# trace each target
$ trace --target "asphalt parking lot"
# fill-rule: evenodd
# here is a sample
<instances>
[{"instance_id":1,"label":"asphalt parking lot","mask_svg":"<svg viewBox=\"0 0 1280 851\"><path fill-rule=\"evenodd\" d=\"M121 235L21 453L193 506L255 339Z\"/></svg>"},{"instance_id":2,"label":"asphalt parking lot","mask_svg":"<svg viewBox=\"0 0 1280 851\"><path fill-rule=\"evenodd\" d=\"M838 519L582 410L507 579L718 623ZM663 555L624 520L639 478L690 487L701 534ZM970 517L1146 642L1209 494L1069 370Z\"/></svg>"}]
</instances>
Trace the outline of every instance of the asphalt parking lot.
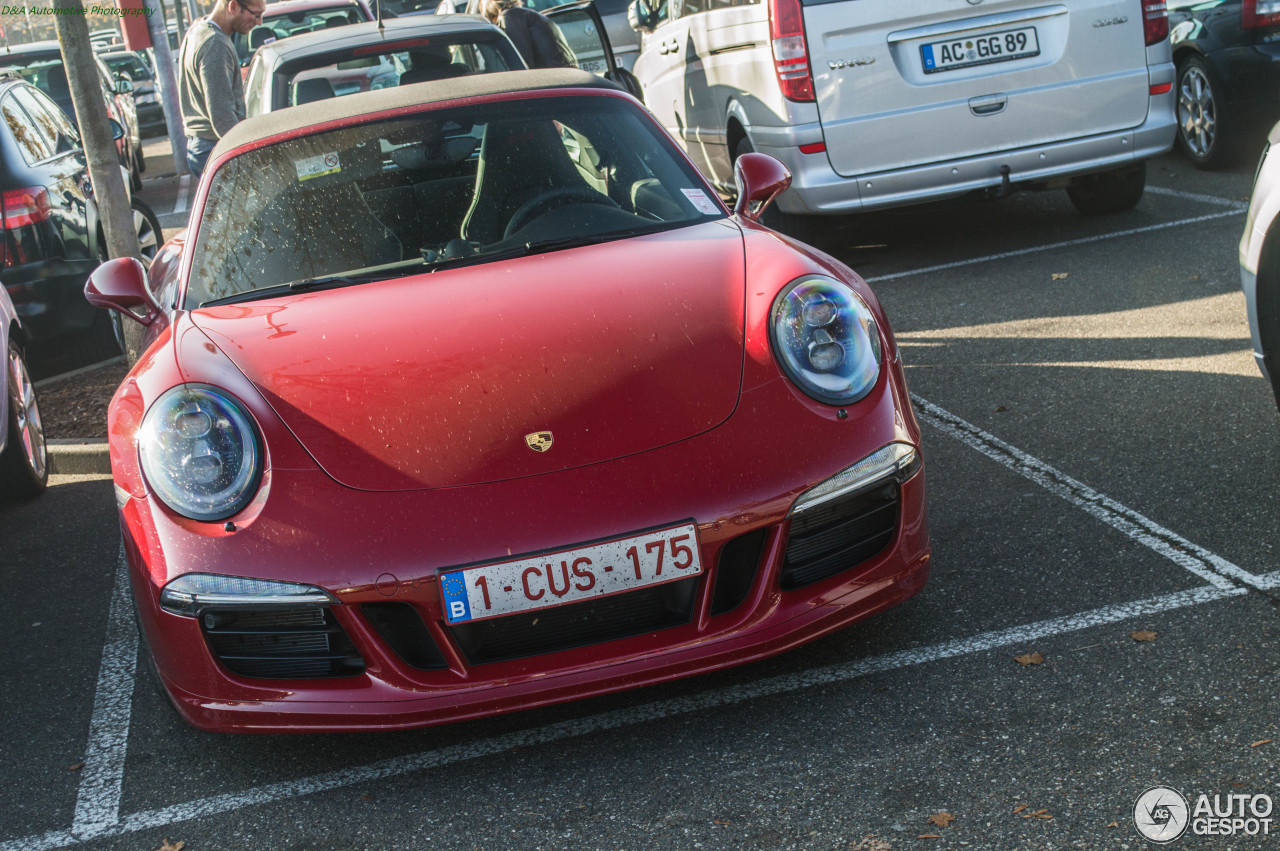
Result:
<instances>
[{"instance_id":1,"label":"asphalt parking lot","mask_svg":"<svg viewBox=\"0 0 1280 851\"><path fill-rule=\"evenodd\" d=\"M1276 772L1280 575L1274 550L1280 476L1280 415L1250 356L1236 255L1254 164L1205 175L1171 154L1152 163L1145 200L1133 212L1090 220L1077 215L1063 192L902 210L848 221L824 234L821 244L871 281L893 322L924 431L935 567L927 589L907 604L801 650L728 672L565 706L411 733L291 737L228 737L201 733L183 724L136 673L138 644L121 579L112 486L105 476L57 476L39 502L0 508L9 616L0 620L2 744L0 849L158 849L166 839L187 849L600 848L1048 849L1146 848L1133 823L1135 800L1151 785L1172 785L1187 796L1280 795ZM1212 849L1267 847L1273 837L1188 835L1177 846Z\"/></svg>"}]
</instances>

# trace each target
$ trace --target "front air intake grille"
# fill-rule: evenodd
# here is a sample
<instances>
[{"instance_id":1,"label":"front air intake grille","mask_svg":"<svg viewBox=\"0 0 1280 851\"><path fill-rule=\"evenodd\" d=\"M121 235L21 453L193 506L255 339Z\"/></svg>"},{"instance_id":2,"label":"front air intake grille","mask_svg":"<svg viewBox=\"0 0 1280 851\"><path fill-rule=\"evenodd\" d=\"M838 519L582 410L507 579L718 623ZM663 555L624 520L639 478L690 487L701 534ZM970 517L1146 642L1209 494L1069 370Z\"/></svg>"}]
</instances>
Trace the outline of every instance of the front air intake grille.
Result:
<instances>
[{"instance_id":1,"label":"front air intake grille","mask_svg":"<svg viewBox=\"0 0 1280 851\"><path fill-rule=\"evenodd\" d=\"M783 590L798 588L829 577L866 561L881 553L895 538L898 526L900 485L892 481L877 487L832 500L793 516L781 577Z\"/></svg>"},{"instance_id":2,"label":"front air intake grille","mask_svg":"<svg viewBox=\"0 0 1280 851\"><path fill-rule=\"evenodd\" d=\"M201 612L199 620L210 649L217 660L231 672L245 677L279 679L302 679L352 676L364 671L364 661L328 607L295 607L280 610L236 609L209 609Z\"/></svg>"},{"instance_id":3,"label":"front air intake grille","mask_svg":"<svg viewBox=\"0 0 1280 851\"><path fill-rule=\"evenodd\" d=\"M418 669L431 670L447 668L448 664L432 637L420 614L411 604L388 602L384 603L367 603L361 606L361 610L383 639L406 663Z\"/></svg>"},{"instance_id":4,"label":"front air intake grille","mask_svg":"<svg viewBox=\"0 0 1280 851\"><path fill-rule=\"evenodd\" d=\"M745 600L755 577L767 531L760 529L740 536L726 543L720 553L716 570L711 612L712 616L732 611Z\"/></svg>"},{"instance_id":5,"label":"front air intake grille","mask_svg":"<svg viewBox=\"0 0 1280 851\"><path fill-rule=\"evenodd\" d=\"M450 627L451 633L469 663L482 664L554 652L642 634L685 624L691 620L697 576L680 581L567 605Z\"/></svg>"}]
</instances>

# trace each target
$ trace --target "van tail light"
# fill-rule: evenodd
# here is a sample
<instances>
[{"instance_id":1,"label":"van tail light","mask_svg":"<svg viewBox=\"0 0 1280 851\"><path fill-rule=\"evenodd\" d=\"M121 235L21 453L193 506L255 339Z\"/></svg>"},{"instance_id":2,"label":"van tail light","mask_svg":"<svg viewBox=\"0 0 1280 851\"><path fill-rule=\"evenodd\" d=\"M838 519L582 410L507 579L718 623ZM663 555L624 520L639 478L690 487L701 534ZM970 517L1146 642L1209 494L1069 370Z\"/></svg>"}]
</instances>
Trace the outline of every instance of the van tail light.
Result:
<instances>
[{"instance_id":1,"label":"van tail light","mask_svg":"<svg viewBox=\"0 0 1280 851\"><path fill-rule=\"evenodd\" d=\"M804 33L801 0L769 0L768 8L771 44L776 74L783 94L788 100L800 102L814 102L815 98L813 79L810 70L806 39Z\"/></svg>"},{"instance_id":2,"label":"van tail light","mask_svg":"<svg viewBox=\"0 0 1280 851\"><path fill-rule=\"evenodd\" d=\"M1166 39L1169 35L1169 26L1166 0L1138 0L1142 3L1145 42L1148 47Z\"/></svg>"},{"instance_id":3,"label":"van tail light","mask_svg":"<svg viewBox=\"0 0 1280 851\"><path fill-rule=\"evenodd\" d=\"M1242 27L1247 29L1280 26L1280 0L1244 0L1242 10Z\"/></svg>"},{"instance_id":4,"label":"van tail light","mask_svg":"<svg viewBox=\"0 0 1280 851\"><path fill-rule=\"evenodd\" d=\"M10 230L46 221L51 217L51 207L46 189L39 187L31 187L4 191L1 199L3 206L3 230Z\"/></svg>"}]
</instances>

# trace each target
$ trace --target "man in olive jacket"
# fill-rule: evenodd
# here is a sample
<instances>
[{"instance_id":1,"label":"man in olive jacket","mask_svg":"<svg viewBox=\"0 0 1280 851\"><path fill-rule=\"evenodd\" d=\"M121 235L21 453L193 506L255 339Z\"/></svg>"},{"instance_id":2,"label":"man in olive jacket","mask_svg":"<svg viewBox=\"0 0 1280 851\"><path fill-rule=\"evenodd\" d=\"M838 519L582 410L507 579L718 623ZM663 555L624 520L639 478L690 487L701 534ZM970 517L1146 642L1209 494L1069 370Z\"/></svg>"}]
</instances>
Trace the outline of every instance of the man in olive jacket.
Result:
<instances>
[{"instance_id":1,"label":"man in olive jacket","mask_svg":"<svg viewBox=\"0 0 1280 851\"><path fill-rule=\"evenodd\" d=\"M187 137L187 161L192 174L198 178L203 171L209 155L218 140L246 115L243 85L239 60L231 36L233 32L246 34L261 21L267 0L217 0L213 13L190 26L181 47L179 93L184 132Z\"/></svg>"},{"instance_id":2,"label":"man in olive jacket","mask_svg":"<svg viewBox=\"0 0 1280 851\"><path fill-rule=\"evenodd\" d=\"M483 16L503 29L530 68L576 67L576 59L563 34L555 24L537 11L523 7L522 0L482 0L481 11Z\"/></svg>"}]
</instances>

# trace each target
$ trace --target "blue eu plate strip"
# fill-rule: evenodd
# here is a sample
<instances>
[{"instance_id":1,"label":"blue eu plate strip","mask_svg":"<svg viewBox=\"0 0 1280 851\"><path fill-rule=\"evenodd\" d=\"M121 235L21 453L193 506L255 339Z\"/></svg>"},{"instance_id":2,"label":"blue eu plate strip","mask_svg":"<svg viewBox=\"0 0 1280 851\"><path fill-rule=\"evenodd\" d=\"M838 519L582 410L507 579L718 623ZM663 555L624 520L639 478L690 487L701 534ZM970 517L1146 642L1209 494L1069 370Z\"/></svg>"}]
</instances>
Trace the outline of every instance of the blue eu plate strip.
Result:
<instances>
[{"instance_id":1,"label":"blue eu plate strip","mask_svg":"<svg viewBox=\"0 0 1280 851\"><path fill-rule=\"evenodd\" d=\"M471 620L468 596L462 573L444 574L441 578L441 589L448 623L457 623Z\"/></svg>"}]
</instances>

